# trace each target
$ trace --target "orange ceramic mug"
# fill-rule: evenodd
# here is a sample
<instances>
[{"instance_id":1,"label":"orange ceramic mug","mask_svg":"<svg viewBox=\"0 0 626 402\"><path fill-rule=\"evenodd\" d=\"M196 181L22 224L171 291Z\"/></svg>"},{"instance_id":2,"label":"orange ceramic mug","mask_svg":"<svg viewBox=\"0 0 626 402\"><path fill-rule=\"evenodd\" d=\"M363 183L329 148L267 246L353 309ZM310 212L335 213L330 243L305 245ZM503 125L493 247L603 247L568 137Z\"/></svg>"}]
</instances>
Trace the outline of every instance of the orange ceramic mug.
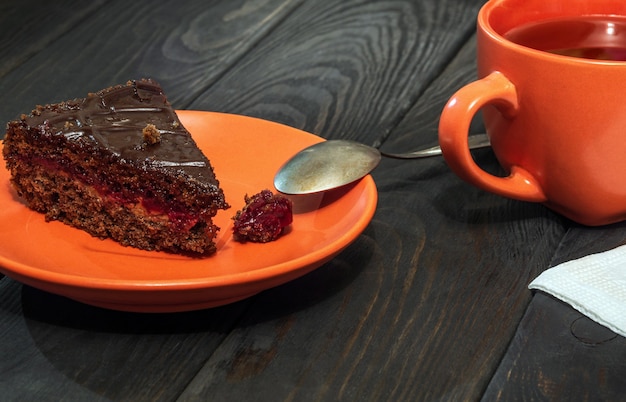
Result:
<instances>
[{"instance_id":1,"label":"orange ceramic mug","mask_svg":"<svg viewBox=\"0 0 626 402\"><path fill-rule=\"evenodd\" d=\"M483 189L511 198L542 203L571 219L587 225L602 225L626 219L626 60L626 0L491 0L483 6L478 16L477 37L477 58L479 79L460 89L448 102L442 113L439 128L439 140L445 158L452 170L462 178ZM473 160L467 145L468 128L473 117L480 109L495 155L508 173L506 177L494 176L481 169Z\"/></svg>"}]
</instances>

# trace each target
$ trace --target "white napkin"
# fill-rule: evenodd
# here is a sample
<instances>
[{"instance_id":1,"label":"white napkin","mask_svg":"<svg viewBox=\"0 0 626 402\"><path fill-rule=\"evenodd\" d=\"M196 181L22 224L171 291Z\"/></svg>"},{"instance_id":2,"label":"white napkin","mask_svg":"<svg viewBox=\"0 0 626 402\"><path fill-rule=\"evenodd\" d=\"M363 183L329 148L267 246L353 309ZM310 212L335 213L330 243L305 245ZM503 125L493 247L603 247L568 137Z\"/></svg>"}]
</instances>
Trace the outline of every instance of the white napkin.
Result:
<instances>
[{"instance_id":1,"label":"white napkin","mask_svg":"<svg viewBox=\"0 0 626 402\"><path fill-rule=\"evenodd\" d=\"M626 244L608 251L583 257L579 259L566 262L545 271L529 284L529 288L544 291L567 303L580 312L598 323L605 326L620 335L626 337Z\"/></svg>"}]
</instances>

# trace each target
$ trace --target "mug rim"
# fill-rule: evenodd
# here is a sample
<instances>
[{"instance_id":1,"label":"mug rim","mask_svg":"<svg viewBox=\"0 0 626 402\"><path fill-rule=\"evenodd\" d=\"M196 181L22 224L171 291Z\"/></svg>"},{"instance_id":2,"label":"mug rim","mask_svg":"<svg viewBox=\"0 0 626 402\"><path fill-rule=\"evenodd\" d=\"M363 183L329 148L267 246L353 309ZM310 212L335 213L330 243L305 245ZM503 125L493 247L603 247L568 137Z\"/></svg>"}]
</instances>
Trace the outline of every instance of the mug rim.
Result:
<instances>
[{"instance_id":1,"label":"mug rim","mask_svg":"<svg viewBox=\"0 0 626 402\"><path fill-rule=\"evenodd\" d=\"M516 43L508 39L493 26L491 20L496 9L503 6L503 3L510 2L516 0L488 0L481 8L478 14L477 23L477 31L481 30L493 40L497 42L502 46L510 49L516 52L524 54L528 56L555 62L569 64L579 64L599 66L626 66L626 61L593 59L558 54L540 50ZM513 24L509 30L523 25L530 22L550 21L563 17L559 16L550 16L546 17L537 13L538 18L529 20L522 23ZM626 19L626 8L624 14L608 13L580 13L572 14L572 16L588 17L601 16L619 16ZM565 18L570 15L564 14Z\"/></svg>"}]
</instances>

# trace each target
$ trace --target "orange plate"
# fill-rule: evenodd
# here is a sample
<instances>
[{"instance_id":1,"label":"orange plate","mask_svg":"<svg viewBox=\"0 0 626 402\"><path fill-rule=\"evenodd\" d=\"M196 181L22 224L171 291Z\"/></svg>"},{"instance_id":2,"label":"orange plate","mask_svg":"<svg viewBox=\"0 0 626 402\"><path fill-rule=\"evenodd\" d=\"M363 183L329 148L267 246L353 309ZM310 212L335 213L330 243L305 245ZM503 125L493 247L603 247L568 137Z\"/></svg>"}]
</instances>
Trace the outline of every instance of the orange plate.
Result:
<instances>
[{"instance_id":1,"label":"orange plate","mask_svg":"<svg viewBox=\"0 0 626 402\"><path fill-rule=\"evenodd\" d=\"M264 244L247 243L241 244L232 240L232 217L244 204L244 195L255 193L265 188L273 189L273 176L282 163L300 149L323 140L318 137L290 127L254 118L220 113L193 111L178 111L180 119L212 162L232 209L218 212L214 222L222 228L216 240L218 251L214 256L198 259L158 252L150 252L122 246L110 240L101 240L58 222L45 222L43 215L31 211L21 203L9 184L9 174L5 168L0 169L0 270L6 275L31 286L93 305L118 310L144 312L168 312L194 310L222 305L246 298L266 289L285 283L309 272L331 259L356 239L372 219L377 204L377 190L370 175L352 186L322 194L294 198L294 221L289 231L276 241Z\"/></svg>"}]
</instances>

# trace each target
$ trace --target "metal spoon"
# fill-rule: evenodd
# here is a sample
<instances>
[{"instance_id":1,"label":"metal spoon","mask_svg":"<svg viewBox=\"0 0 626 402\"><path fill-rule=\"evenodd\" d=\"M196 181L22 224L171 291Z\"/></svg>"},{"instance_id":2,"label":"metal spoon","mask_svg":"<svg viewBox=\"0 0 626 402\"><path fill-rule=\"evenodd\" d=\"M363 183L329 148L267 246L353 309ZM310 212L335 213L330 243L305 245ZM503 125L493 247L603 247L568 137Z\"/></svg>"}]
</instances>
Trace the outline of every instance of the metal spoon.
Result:
<instances>
[{"instance_id":1,"label":"metal spoon","mask_svg":"<svg viewBox=\"0 0 626 402\"><path fill-rule=\"evenodd\" d=\"M274 179L274 185L277 190L283 193L297 195L316 193L336 188L353 182L365 176L378 166L382 156L399 159L414 159L440 155L442 149L438 146L407 153L387 153L366 145L351 141L343 140L329 140L315 144L300 151L285 163L277 172ZM489 139L486 134L468 136L468 143L470 150L489 146Z\"/></svg>"}]
</instances>

